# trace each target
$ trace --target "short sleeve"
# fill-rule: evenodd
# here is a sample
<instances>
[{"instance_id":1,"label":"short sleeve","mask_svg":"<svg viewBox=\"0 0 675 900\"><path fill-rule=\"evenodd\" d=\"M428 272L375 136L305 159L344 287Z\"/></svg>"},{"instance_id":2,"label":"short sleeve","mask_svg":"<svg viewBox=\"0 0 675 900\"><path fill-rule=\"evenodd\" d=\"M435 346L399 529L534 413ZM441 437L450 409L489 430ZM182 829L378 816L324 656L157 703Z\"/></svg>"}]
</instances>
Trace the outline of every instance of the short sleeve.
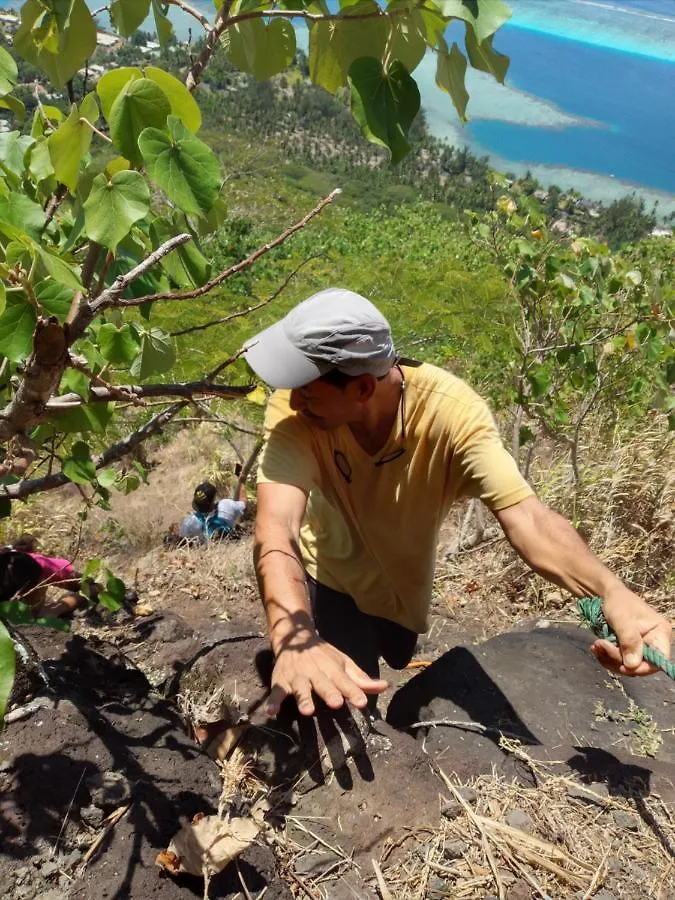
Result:
<instances>
[{"instance_id":1,"label":"short sleeve","mask_svg":"<svg viewBox=\"0 0 675 900\"><path fill-rule=\"evenodd\" d=\"M313 440L309 427L289 408L290 391L276 391L269 401L265 418L265 440L258 468L257 483L276 483L293 485L308 493L318 483L318 466L316 456L313 450Z\"/></svg>"},{"instance_id":2,"label":"short sleeve","mask_svg":"<svg viewBox=\"0 0 675 900\"><path fill-rule=\"evenodd\" d=\"M467 405L453 439L453 453L451 466L459 487L458 494L480 498L491 510L496 511L510 507L535 493L520 473L514 459L505 448L493 417L486 403L476 395L476 399Z\"/></svg>"}]
</instances>

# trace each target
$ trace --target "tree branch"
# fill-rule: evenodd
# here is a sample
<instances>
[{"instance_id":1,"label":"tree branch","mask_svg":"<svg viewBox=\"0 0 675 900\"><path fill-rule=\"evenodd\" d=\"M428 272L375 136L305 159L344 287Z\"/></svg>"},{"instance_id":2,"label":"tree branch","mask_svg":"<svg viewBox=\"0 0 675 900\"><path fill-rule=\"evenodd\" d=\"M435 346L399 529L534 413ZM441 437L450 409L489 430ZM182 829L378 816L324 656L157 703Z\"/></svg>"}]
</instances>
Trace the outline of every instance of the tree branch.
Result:
<instances>
[{"instance_id":1,"label":"tree branch","mask_svg":"<svg viewBox=\"0 0 675 900\"><path fill-rule=\"evenodd\" d=\"M194 18L201 24L205 31L209 32L211 29L211 24L206 17L202 15L199 11L182 0L164 0L170 5L175 6Z\"/></svg>"},{"instance_id":2,"label":"tree branch","mask_svg":"<svg viewBox=\"0 0 675 900\"><path fill-rule=\"evenodd\" d=\"M181 400L156 415L139 429L121 441L107 449L104 453L94 458L94 463L97 470L106 466L120 459L130 452L137 446L153 435L159 432L163 426L188 404L188 400ZM62 472L58 472L38 478L27 480L11 485L0 485L0 498L13 499L22 499L33 494L50 490L60 487L70 482Z\"/></svg>"},{"instance_id":3,"label":"tree branch","mask_svg":"<svg viewBox=\"0 0 675 900\"><path fill-rule=\"evenodd\" d=\"M213 25L208 32L200 55L194 62L187 76L185 84L189 91L194 91L198 84L202 74L215 50L217 44L222 34L228 26L228 18L233 0L224 0L223 4L217 14Z\"/></svg>"},{"instance_id":4,"label":"tree branch","mask_svg":"<svg viewBox=\"0 0 675 900\"><path fill-rule=\"evenodd\" d=\"M184 329L170 334L171 337L177 337L204 330L219 325L224 324L235 319L248 315L266 306L272 302L280 295L300 269L304 267L309 262L324 256L324 253L317 253L307 258L292 270L281 285L271 296L255 305L210 322Z\"/></svg>"},{"instance_id":5,"label":"tree branch","mask_svg":"<svg viewBox=\"0 0 675 900\"><path fill-rule=\"evenodd\" d=\"M25 432L44 419L45 402L57 389L63 372L68 362L68 356L66 331L54 317L38 320L33 338L33 352L26 364L22 379L15 396L0 414L0 442L7 441L17 434Z\"/></svg>"},{"instance_id":6,"label":"tree branch","mask_svg":"<svg viewBox=\"0 0 675 900\"><path fill-rule=\"evenodd\" d=\"M118 305L117 300L129 285L176 248L183 245L193 238L189 233L182 233L171 238L155 250L144 260L128 272L117 277L112 285L86 304L79 312L73 321L70 331L71 343L81 336L90 323L102 310L112 306Z\"/></svg>"},{"instance_id":7,"label":"tree branch","mask_svg":"<svg viewBox=\"0 0 675 900\"><path fill-rule=\"evenodd\" d=\"M216 385L206 381L198 381L172 384L150 384L141 386L127 385L103 386L90 386L89 396L85 399L75 392L53 397L46 403L45 408L51 413L67 410L91 402L108 402L116 400L128 401L148 397L182 397L190 399L195 395L205 395L230 398L243 398L253 390L254 385Z\"/></svg>"},{"instance_id":8,"label":"tree branch","mask_svg":"<svg viewBox=\"0 0 675 900\"><path fill-rule=\"evenodd\" d=\"M255 250L250 256L229 268L204 285L192 291L177 293L170 292L154 294L136 298L106 302L105 306L113 306L121 308L141 305L145 303L170 300L176 301L180 300L195 299L206 294L234 275L249 267L261 257L282 244L297 231L305 227L311 219L317 215L341 193L341 188L336 188L298 222L291 226L271 241ZM97 312L101 306L96 306ZM104 295L102 294L97 303Z\"/></svg>"}]
</instances>

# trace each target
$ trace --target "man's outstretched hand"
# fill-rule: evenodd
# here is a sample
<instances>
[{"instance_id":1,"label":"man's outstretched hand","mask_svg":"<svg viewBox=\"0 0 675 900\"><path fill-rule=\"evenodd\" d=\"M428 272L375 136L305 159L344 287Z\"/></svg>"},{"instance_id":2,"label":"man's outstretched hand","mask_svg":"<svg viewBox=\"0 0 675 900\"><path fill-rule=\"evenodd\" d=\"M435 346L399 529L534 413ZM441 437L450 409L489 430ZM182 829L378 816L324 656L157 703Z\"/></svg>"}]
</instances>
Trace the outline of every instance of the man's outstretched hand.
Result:
<instances>
[{"instance_id":1,"label":"man's outstretched hand","mask_svg":"<svg viewBox=\"0 0 675 900\"><path fill-rule=\"evenodd\" d=\"M292 644L284 648L278 653L272 676L272 689L266 705L267 714L276 716L284 699L291 695L295 696L299 712L310 717L315 712L314 693L333 709L341 708L345 701L358 708L364 708L367 704L367 694L381 694L389 686L385 680L371 678L346 655L330 644L320 639L317 635L306 632L301 636L294 637Z\"/></svg>"},{"instance_id":2,"label":"man's outstretched hand","mask_svg":"<svg viewBox=\"0 0 675 900\"><path fill-rule=\"evenodd\" d=\"M634 676L648 675L659 670L642 659L644 643L662 652L666 657L670 657L672 627L668 620L632 591L622 585L606 595L603 601L603 613L608 624L617 636L618 646L606 640L597 640L591 648L594 655L606 668L618 674Z\"/></svg>"}]
</instances>

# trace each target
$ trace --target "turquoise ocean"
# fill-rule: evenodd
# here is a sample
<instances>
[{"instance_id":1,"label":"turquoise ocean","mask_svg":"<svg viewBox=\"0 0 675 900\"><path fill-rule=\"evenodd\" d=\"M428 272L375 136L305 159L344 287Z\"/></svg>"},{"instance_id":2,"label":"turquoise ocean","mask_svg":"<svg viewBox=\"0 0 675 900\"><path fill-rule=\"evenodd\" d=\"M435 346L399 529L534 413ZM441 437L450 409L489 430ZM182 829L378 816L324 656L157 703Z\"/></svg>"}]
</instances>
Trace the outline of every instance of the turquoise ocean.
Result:
<instances>
[{"instance_id":1,"label":"turquoise ocean","mask_svg":"<svg viewBox=\"0 0 675 900\"><path fill-rule=\"evenodd\" d=\"M675 209L675 0L511 0L513 17L496 35L494 47L512 58L506 86L497 85L489 76L468 70L470 122L462 128L447 96L435 87L433 53L426 57L415 72L431 132L452 143L466 144L474 153L489 155L495 167L520 174L529 169L543 183L577 188L588 196L606 200L636 189L651 203L658 198L662 214ZM186 39L190 25L195 39L200 31L198 23L176 9L170 11L179 37ZM193 4L209 18L213 16L212 0L194 0ZM461 31L453 26L447 38L461 40ZM306 47L306 32L300 28L298 44ZM99 0L88 0L92 9L101 6ZM0 1L0 7L12 7L18 3Z\"/></svg>"}]
</instances>

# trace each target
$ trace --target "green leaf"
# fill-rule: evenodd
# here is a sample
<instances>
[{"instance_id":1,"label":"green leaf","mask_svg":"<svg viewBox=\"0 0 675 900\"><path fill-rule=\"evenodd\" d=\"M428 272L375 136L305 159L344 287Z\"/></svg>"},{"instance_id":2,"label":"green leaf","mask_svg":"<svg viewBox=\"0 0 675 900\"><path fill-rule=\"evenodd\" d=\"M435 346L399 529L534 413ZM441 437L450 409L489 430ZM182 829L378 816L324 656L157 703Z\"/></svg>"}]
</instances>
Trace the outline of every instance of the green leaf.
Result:
<instances>
[{"instance_id":1,"label":"green leaf","mask_svg":"<svg viewBox=\"0 0 675 900\"><path fill-rule=\"evenodd\" d=\"M309 28L309 59L310 77L312 82L333 93L347 84L350 67L354 61L363 57L372 57L380 59L384 56L390 26L384 16L377 16L371 19L361 19L350 21L348 16L360 13L378 12L378 6L370 0L365 0L348 8L344 19L310 23Z\"/></svg>"},{"instance_id":2,"label":"green leaf","mask_svg":"<svg viewBox=\"0 0 675 900\"><path fill-rule=\"evenodd\" d=\"M158 85L165 95L170 104L172 114L180 119L188 130L195 133L200 129L202 121L200 109L195 99L182 82L169 73L153 66L149 66L144 69L145 76Z\"/></svg>"},{"instance_id":3,"label":"green leaf","mask_svg":"<svg viewBox=\"0 0 675 900\"><path fill-rule=\"evenodd\" d=\"M10 110L16 118L18 122L22 122L24 120L26 111L25 106L21 100L11 95L7 95L0 98L0 108L4 108Z\"/></svg>"},{"instance_id":4,"label":"green leaf","mask_svg":"<svg viewBox=\"0 0 675 900\"><path fill-rule=\"evenodd\" d=\"M10 173L20 177L25 172L25 160L28 149L35 143L34 139L27 135L21 135L17 130L12 132L0 133L0 164Z\"/></svg>"},{"instance_id":5,"label":"green leaf","mask_svg":"<svg viewBox=\"0 0 675 900\"><path fill-rule=\"evenodd\" d=\"M105 488L109 488L113 486L117 480L117 472L112 469L101 469L97 471L97 478L99 485Z\"/></svg>"},{"instance_id":6,"label":"green leaf","mask_svg":"<svg viewBox=\"0 0 675 900\"><path fill-rule=\"evenodd\" d=\"M467 28L465 43L469 61L473 68L492 74L499 83L504 83L509 65L509 57L495 51L492 46L492 37L488 37L479 44L472 30Z\"/></svg>"},{"instance_id":7,"label":"green leaf","mask_svg":"<svg viewBox=\"0 0 675 900\"><path fill-rule=\"evenodd\" d=\"M502 0L436 0L437 4L444 16L461 19L471 26L467 30L473 31L479 43L481 43L496 32L501 25L508 21L512 14L508 5Z\"/></svg>"},{"instance_id":8,"label":"green leaf","mask_svg":"<svg viewBox=\"0 0 675 900\"><path fill-rule=\"evenodd\" d=\"M4 723L4 718L7 706L14 682L15 674L15 650L13 641L3 622L0 620L0 728Z\"/></svg>"},{"instance_id":9,"label":"green leaf","mask_svg":"<svg viewBox=\"0 0 675 900\"><path fill-rule=\"evenodd\" d=\"M142 175L135 171L121 171L110 178L102 173L94 179L89 196L83 206L85 218L85 232L89 238L114 252L120 242L129 232L134 224L148 213L150 206L150 198L149 189Z\"/></svg>"},{"instance_id":10,"label":"green leaf","mask_svg":"<svg viewBox=\"0 0 675 900\"><path fill-rule=\"evenodd\" d=\"M142 78L129 81L113 103L109 116L110 133L116 148L133 163L139 165L142 161L138 143L139 135L148 127L163 128L171 109L169 101L160 87L148 78Z\"/></svg>"},{"instance_id":11,"label":"green leaf","mask_svg":"<svg viewBox=\"0 0 675 900\"><path fill-rule=\"evenodd\" d=\"M13 225L32 237L39 240L46 221L44 212L39 204L29 199L26 195L12 192L5 198L0 198L0 220Z\"/></svg>"},{"instance_id":12,"label":"green leaf","mask_svg":"<svg viewBox=\"0 0 675 900\"><path fill-rule=\"evenodd\" d=\"M220 186L220 172L218 159L210 148L187 130L180 120L170 115L167 120L169 135L155 128L148 128L140 134L139 146L150 177L184 213L204 216L208 214L219 196Z\"/></svg>"},{"instance_id":13,"label":"green leaf","mask_svg":"<svg viewBox=\"0 0 675 900\"><path fill-rule=\"evenodd\" d=\"M134 361L130 371L133 376L142 380L154 375L161 374L171 369L175 361L175 353L171 338L159 329L152 329L143 334L140 353Z\"/></svg>"},{"instance_id":14,"label":"green leaf","mask_svg":"<svg viewBox=\"0 0 675 900\"><path fill-rule=\"evenodd\" d=\"M80 121L82 117L80 110L74 104L67 119L47 139L51 160L56 177L61 183L65 184L73 194L76 190L82 158L89 150L94 132L87 125Z\"/></svg>"},{"instance_id":15,"label":"green leaf","mask_svg":"<svg viewBox=\"0 0 675 900\"><path fill-rule=\"evenodd\" d=\"M18 77L18 72L16 64L13 58L4 47L0 47L0 96L4 96L14 89Z\"/></svg>"},{"instance_id":16,"label":"green leaf","mask_svg":"<svg viewBox=\"0 0 675 900\"><path fill-rule=\"evenodd\" d=\"M225 52L231 63L239 69L254 75L258 81L264 81L285 70L293 61L296 49L295 31L290 21L277 17L266 24L260 19L245 20L227 29L221 39Z\"/></svg>"},{"instance_id":17,"label":"green leaf","mask_svg":"<svg viewBox=\"0 0 675 900\"><path fill-rule=\"evenodd\" d=\"M30 148L28 162L28 166L30 173L38 184L53 176L55 172L51 159L48 143L46 139L41 138Z\"/></svg>"},{"instance_id":18,"label":"green leaf","mask_svg":"<svg viewBox=\"0 0 675 900\"><path fill-rule=\"evenodd\" d=\"M123 68L113 69L103 74L97 83L96 87L96 91L99 97L104 117L109 123L111 110L114 102L125 87L131 81L137 80L143 77L141 70L135 67L121 67Z\"/></svg>"},{"instance_id":19,"label":"green leaf","mask_svg":"<svg viewBox=\"0 0 675 900\"><path fill-rule=\"evenodd\" d=\"M530 371L527 376L531 386L533 395L536 398L541 397L548 389L550 381L548 371L541 366L537 366Z\"/></svg>"},{"instance_id":20,"label":"green leaf","mask_svg":"<svg viewBox=\"0 0 675 900\"><path fill-rule=\"evenodd\" d=\"M6 306L6 291L4 283L0 280L0 317L3 314Z\"/></svg>"},{"instance_id":21,"label":"green leaf","mask_svg":"<svg viewBox=\"0 0 675 900\"><path fill-rule=\"evenodd\" d=\"M63 374L59 387L59 394L74 393L78 394L84 401L88 400L90 393L90 382L88 377L84 373L68 367Z\"/></svg>"},{"instance_id":22,"label":"green leaf","mask_svg":"<svg viewBox=\"0 0 675 900\"><path fill-rule=\"evenodd\" d=\"M40 259L47 273L56 281L67 287L71 287L75 290L79 290L83 287L77 273L64 259L49 252L43 249L39 249L39 255Z\"/></svg>"},{"instance_id":23,"label":"green leaf","mask_svg":"<svg viewBox=\"0 0 675 900\"><path fill-rule=\"evenodd\" d=\"M455 42L449 52L439 52L437 58L436 84L450 95L454 106L462 122L467 122L466 109L469 98L465 85L465 75L467 67L467 61Z\"/></svg>"},{"instance_id":24,"label":"green leaf","mask_svg":"<svg viewBox=\"0 0 675 900\"><path fill-rule=\"evenodd\" d=\"M0 317L0 354L6 357L13 362L18 362L27 358L32 350L32 341L37 319L35 309L24 296L18 296L13 291L7 298L4 312Z\"/></svg>"},{"instance_id":25,"label":"green leaf","mask_svg":"<svg viewBox=\"0 0 675 900\"><path fill-rule=\"evenodd\" d=\"M163 258L161 262L162 268L178 287L193 287L202 285L207 281L212 267L192 240ZM173 235L187 229L187 223L175 215L172 222L164 218L157 218L151 223L150 232L154 248L158 247L169 239Z\"/></svg>"},{"instance_id":26,"label":"green leaf","mask_svg":"<svg viewBox=\"0 0 675 900\"><path fill-rule=\"evenodd\" d=\"M389 52L392 59L397 59L404 65L408 72L412 72L419 64L423 58L427 47L426 39L420 31L414 17L401 17L392 18L391 25L391 31Z\"/></svg>"},{"instance_id":27,"label":"green leaf","mask_svg":"<svg viewBox=\"0 0 675 900\"><path fill-rule=\"evenodd\" d=\"M98 331L98 338L101 354L106 360L115 365L130 365L139 353L139 343L136 331L131 325L125 324L120 328L111 323L104 323Z\"/></svg>"},{"instance_id":28,"label":"green leaf","mask_svg":"<svg viewBox=\"0 0 675 900\"><path fill-rule=\"evenodd\" d=\"M78 484L89 484L95 482L96 478L96 471L95 466L90 454L89 446L83 441L77 441L73 446L71 450L71 455L63 461L62 468L63 474L72 482Z\"/></svg>"},{"instance_id":29,"label":"green leaf","mask_svg":"<svg viewBox=\"0 0 675 900\"><path fill-rule=\"evenodd\" d=\"M124 37L130 37L142 24L149 13L150 9L150 0L112 0L110 7L110 15L111 21L116 30Z\"/></svg>"},{"instance_id":30,"label":"green leaf","mask_svg":"<svg viewBox=\"0 0 675 900\"><path fill-rule=\"evenodd\" d=\"M420 108L420 95L416 84L401 63L394 61L385 75L380 60L366 57L355 61L349 71L351 90L351 106L354 117L361 129L362 134L370 141L389 148L392 155L392 162L396 163L408 153L410 148L407 139L407 133Z\"/></svg>"},{"instance_id":31,"label":"green leaf","mask_svg":"<svg viewBox=\"0 0 675 900\"><path fill-rule=\"evenodd\" d=\"M169 8L158 1L160 0L152 0L152 7L155 21L155 25L159 43L163 47L167 45L173 36L173 26L171 22L165 14L165 10Z\"/></svg>"},{"instance_id":32,"label":"green leaf","mask_svg":"<svg viewBox=\"0 0 675 900\"><path fill-rule=\"evenodd\" d=\"M67 15L64 15L64 0L52 0L51 8L42 0L26 0L21 9L21 25L14 38L14 47L26 60L44 71L55 86L61 89L77 72L96 49L96 26L84 0L67 0Z\"/></svg>"},{"instance_id":33,"label":"green leaf","mask_svg":"<svg viewBox=\"0 0 675 900\"><path fill-rule=\"evenodd\" d=\"M74 290L54 280L46 279L41 282L35 289L36 299L46 313L55 316L60 323L64 323L70 311L74 294Z\"/></svg>"}]
</instances>

